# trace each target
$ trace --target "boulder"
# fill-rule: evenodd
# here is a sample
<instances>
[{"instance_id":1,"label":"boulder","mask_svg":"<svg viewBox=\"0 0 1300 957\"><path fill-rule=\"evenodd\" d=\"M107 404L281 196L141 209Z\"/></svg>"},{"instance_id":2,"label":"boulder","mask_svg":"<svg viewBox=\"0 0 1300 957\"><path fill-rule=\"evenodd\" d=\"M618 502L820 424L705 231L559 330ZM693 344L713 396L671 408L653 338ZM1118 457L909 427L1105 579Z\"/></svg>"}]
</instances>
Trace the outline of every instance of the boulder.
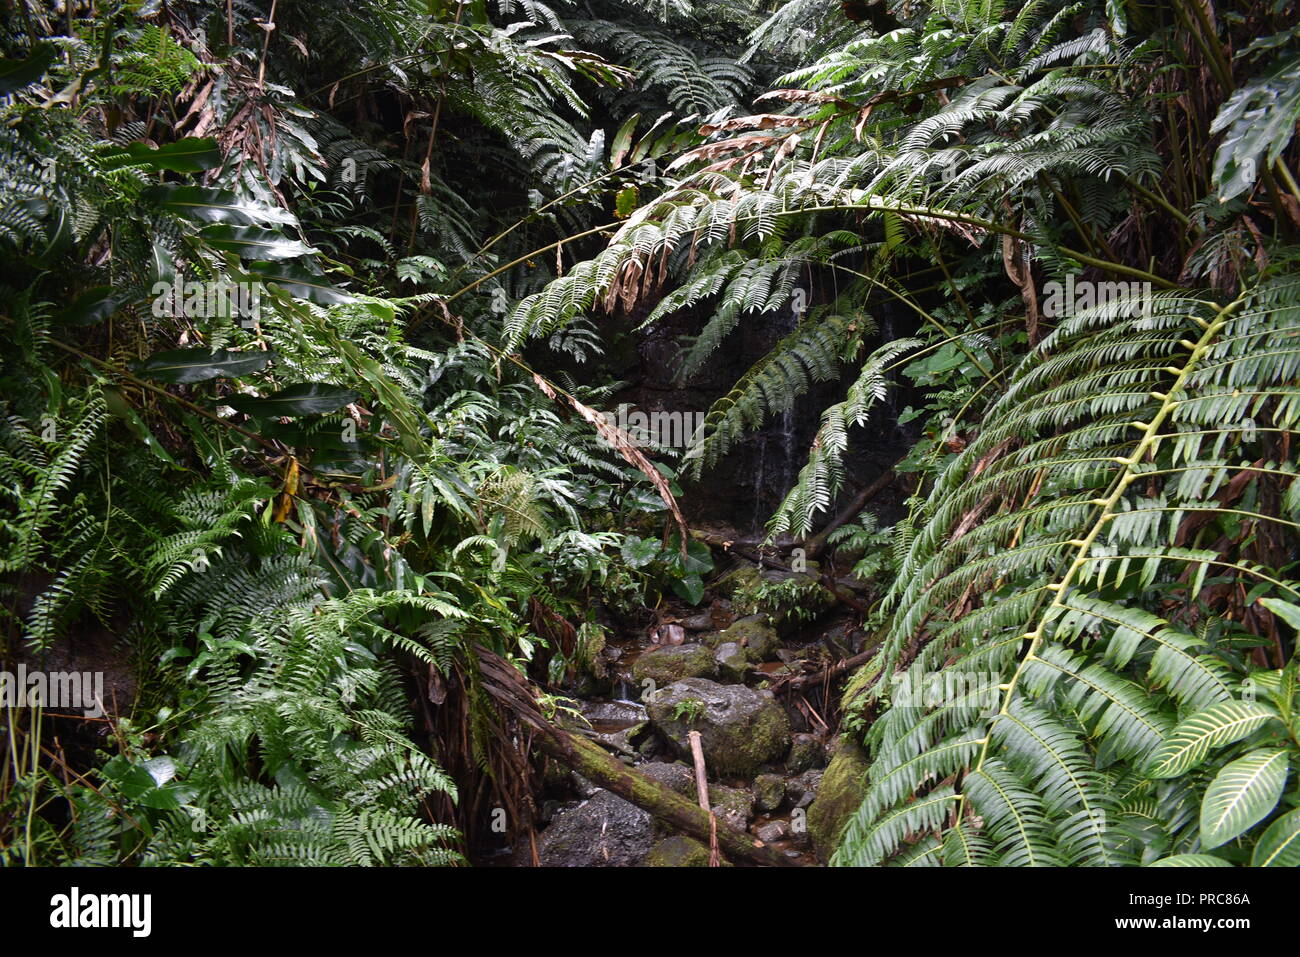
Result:
<instances>
[{"instance_id":1,"label":"boulder","mask_svg":"<svg viewBox=\"0 0 1300 957\"><path fill-rule=\"evenodd\" d=\"M776 630L769 624L764 616L752 616L736 621L724 630L705 636L702 640L719 651L727 644L735 644L742 650L747 660L755 664L772 659L776 653L780 640Z\"/></svg>"},{"instance_id":2,"label":"boulder","mask_svg":"<svg viewBox=\"0 0 1300 957\"><path fill-rule=\"evenodd\" d=\"M856 743L848 739L843 739L822 776L815 798L808 809L808 831L819 858L824 862L828 861L838 844L840 833L848 819L860 805L866 793L866 777L868 766L866 755Z\"/></svg>"},{"instance_id":3,"label":"boulder","mask_svg":"<svg viewBox=\"0 0 1300 957\"><path fill-rule=\"evenodd\" d=\"M656 836L654 822L650 814L606 790L598 790L592 797L575 807L556 812L549 826L540 833L537 844L539 862L543 867L635 866L641 862L651 850Z\"/></svg>"},{"instance_id":4,"label":"boulder","mask_svg":"<svg viewBox=\"0 0 1300 957\"><path fill-rule=\"evenodd\" d=\"M638 772L664 785L677 793L694 801L697 801L693 770L682 763L669 763L660 761L643 764L638 768Z\"/></svg>"},{"instance_id":5,"label":"boulder","mask_svg":"<svg viewBox=\"0 0 1300 957\"><path fill-rule=\"evenodd\" d=\"M653 681L656 686L663 686L684 678L716 676L717 668L712 651L703 645L692 643L676 645L657 646L648 649L640 655L633 667L633 677L639 686L648 680Z\"/></svg>"},{"instance_id":6,"label":"boulder","mask_svg":"<svg viewBox=\"0 0 1300 957\"><path fill-rule=\"evenodd\" d=\"M724 685L702 678L688 678L659 689L648 699L648 710L653 724L674 746L683 758L689 755L688 731L699 731L707 766L713 774L747 776L756 772L763 764L780 759L789 746L790 734L788 716L769 691L757 691L741 685Z\"/></svg>"}]
</instances>

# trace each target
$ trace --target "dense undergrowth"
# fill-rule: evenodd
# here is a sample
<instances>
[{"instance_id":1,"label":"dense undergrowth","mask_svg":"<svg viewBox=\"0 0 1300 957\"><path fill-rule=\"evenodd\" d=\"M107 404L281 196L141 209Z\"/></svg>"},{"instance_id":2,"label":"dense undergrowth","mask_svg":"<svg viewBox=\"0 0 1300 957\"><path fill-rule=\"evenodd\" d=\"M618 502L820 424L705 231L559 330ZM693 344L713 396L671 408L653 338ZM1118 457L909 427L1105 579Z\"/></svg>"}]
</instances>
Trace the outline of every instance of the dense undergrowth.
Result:
<instances>
[{"instance_id":1,"label":"dense undergrowth","mask_svg":"<svg viewBox=\"0 0 1300 957\"><path fill-rule=\"evenodd\" d=\"M1296 425L1300 410L1300 201L1293 136L1300 109L1300 39L1293 3L996 2L731 4L354 2L272 13L259 4L116 2L58 16L23 2L8 17L0 79L0 241L4 255L0 555L6 661L34 661L89 633L109 633L139 679L135 706L107 723L95 761L70 766L54 717L10 708L0 782L0 854L7 863L446 863L459 860L489 807L527 815L530 772L511 725L480 687L478 648L506 657L549 689L591 665L605 637L600 611L701 597L708 549L681 547L675 470L700 478L765 421L796 410L815 382L842 380L799 475L768 528L802 539L825 521L848 485L846 448L869 439L889 387L904 381L926 400L905 413L925 434L897 467L916 491L885 548L870 515L843 534L882 593L867 619L880 651L848 684L844 730L866 746L871 768L837 864L1300 864ZM646 327L686 310L705 319L679 360L687 382L742 324L788 312L794 328L712 406L698 456L657 449L653 465L594 416L620 387L600 364L611 317ZM881 343L874 317L890 309L913 317L916 334Z\"/></svg>"}]
</instances>

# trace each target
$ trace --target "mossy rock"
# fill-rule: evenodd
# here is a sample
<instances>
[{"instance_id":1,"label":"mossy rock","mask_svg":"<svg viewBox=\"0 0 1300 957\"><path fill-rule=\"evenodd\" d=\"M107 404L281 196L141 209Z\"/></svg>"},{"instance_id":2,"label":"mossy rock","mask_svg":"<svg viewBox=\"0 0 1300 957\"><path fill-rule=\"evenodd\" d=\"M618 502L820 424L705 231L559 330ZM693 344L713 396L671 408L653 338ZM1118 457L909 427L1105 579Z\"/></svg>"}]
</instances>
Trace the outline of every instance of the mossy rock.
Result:
<instances>
[{"instance_id":1,"label":"mossy rock","mask_svg":"<svg viewBox=\"0 0 1300 957\"><path fill-rule=\"evenodd\" d=\"M738 830L745 830L753 817L754 809L754 798L751 792L742 788L733 788L717 784L710 784L709 791L711 809L719 820Z\"/></svg>"},{"instance_id":2,"label":"mossy rock","mask_svg":"<svg viewBox=\"0 0 1300 957\"><path fill-rule=\"evenodd\" d=\"M764 615L741 618L724 630L703 636L701 642L718 650L726 644L734 644L740 647L749 661L755 664L769 660L774 656L780 644L780 637Z\"/></svg>"},{"instance_id":3,"label":"mossy rock","mask_svg":"<svg viewBox=\"0 0 1300 957\"><path fill-rule=\"evenodd\" d=\"M776 811L784 801L785 797L786 783L782 776L775 774L768 773L758 775L753 782L754 802L759 811L768 812Z\"/></svg>"},{"instance_id":4,"label":"mossy rock","mask_svg":"<svg viewBox=\"0 0 1300 957\"><path fill-rule=\"evenodd\" d=\"M748 673L751 663L745 649L735 642L727 642L718 646L714 655L719 674L724 681L734 683L739 683L744 681Z\"/></svg>"},{"instance_id":5,"label":"mossy rock","mask_svg":"<svg viewBox=\"0 0 1300 957\"><path fill-rule=\"evenodd\" d=\"M674 835L658 842L651 850L643 862L643 866L652 867L709 867L710 849L697 840L681 835ZM732 866L724 857L721 861L721 866Z\"/></svg>"},{"instance_id":6,"label":"mossy rock","mask_svg":"<svg viewBox=\"0 0 1300 957\"><path fill-rule=\"evenodd\" d=\"M742 563L713 582L711 588L716 594L730 598L740 592L757 587L762 577L756 566L746 563Z\"/></svg>"},{"instance_id":7,"label":"mossy rock","mask_svg":"<svg viewBox=\"0 0 1300 957\"><path fill-rule=\"evenodd\" d=\"M643 652L633 666L633 676L638 686L650 679L657 686L663 686L684 678L701 677L708 678L717 675L717 667L712 650L700 644L689 643L680 645L655 647Z\"/></svg>"},{"instance_id":8,"label":"mossy rock","mask_svg":"<svg viewBox=\"0 0 1300 957\"><path fill-rule=\"evenodd\" d=\"M794 775L812 768L820 768L826 764L825 747L814 735L806 733L800 733L793 736L790 750L786 764L787 770Z\"/></svg>"},{"instance_id":9,"label":"mossy rock","mask_svg":"<svg viewBox=\"0 0 1300 957\"><path fill-rule=\"evenodd\" d=\"M808 808L807 822L809 834L818 857L826 863L836 848L844 825L861 804L866 792L867 756L857 744L847 739L843 739L822 776L816 797Z\"/></svg>"},{"instance_id":10,"label":"mossy rock","mask_svg":"<svg viewBox=\"0 0 1300 957\"><path fill-rule=\"evenodd\" d=\"M647 703L651 721L684 759L690 755L688 732L699 731L708 769L714 774L748 777L759 770L762 765L782 758L788 748L790 736L789 718L770 692L753 690L742 685L724 685L702 678L688 678L655 691Z\"/></svg>"}]
</instances>

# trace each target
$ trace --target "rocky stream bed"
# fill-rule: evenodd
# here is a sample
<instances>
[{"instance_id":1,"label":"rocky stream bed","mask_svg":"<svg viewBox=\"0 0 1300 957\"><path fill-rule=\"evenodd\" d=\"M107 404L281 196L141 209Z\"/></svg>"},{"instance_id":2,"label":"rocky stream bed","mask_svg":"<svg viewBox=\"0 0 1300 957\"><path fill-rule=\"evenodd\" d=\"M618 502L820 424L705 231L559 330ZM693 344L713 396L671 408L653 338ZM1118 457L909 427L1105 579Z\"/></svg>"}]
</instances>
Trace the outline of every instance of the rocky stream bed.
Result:
<instances>
[{"instance_id":1,"label":"rocky stream bed","mask_svg":"<svg viewBox=\"0 0 1300 957\"><path fill-rule=\"evenodd\" d=\"M562 721L568 731L588 737L629 766L694 802L698 799L688 734L698 731L707 768L710 805L718 820L745 832L800 865L824 863L841 826L860 800L864 763L860 749L833 734L839 685L828 679L809 687L806 679L863 651L866 635L854 625L860 618L829 595L813 596L814 612L769 606L752 615L739 599L745 588L761 581L777 584L798 577L815 585L816 579L737 559L712 585L700 607L670 604L657 610L653 626L614 635L603 648L597 677L587 677L573 697L581 716L571 715ZM646 811L554 762L548 763L535 843L527 839L497 850L483 864L523 866L540 866L708 866L710 854L707 844L675 832Z\"/></svg>"}]
</instances>

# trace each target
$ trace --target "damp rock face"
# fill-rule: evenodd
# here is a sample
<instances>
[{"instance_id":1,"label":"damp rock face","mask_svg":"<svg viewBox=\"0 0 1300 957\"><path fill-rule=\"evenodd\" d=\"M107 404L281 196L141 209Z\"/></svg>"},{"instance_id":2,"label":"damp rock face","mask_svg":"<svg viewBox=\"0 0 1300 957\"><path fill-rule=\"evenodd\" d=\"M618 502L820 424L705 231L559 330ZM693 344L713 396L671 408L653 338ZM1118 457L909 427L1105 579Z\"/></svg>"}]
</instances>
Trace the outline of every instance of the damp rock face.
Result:
<instances>
[{"instance_id":1,"label":"damp rock face","mask_svg":"<svg viewBox=\"0 0 1300 957\"><path fill-rule=\"evenodd\" d=\"M712 774L750 777L764 764L780 759L790 745L789 719L770 692L751 689L742 685L723 685L704 678L688 678L659 689L648 700L648 711L655 728L670 741L684 758L690 754L688 732L699 731L707 765Z\"/></svg>"}]
</instances>

